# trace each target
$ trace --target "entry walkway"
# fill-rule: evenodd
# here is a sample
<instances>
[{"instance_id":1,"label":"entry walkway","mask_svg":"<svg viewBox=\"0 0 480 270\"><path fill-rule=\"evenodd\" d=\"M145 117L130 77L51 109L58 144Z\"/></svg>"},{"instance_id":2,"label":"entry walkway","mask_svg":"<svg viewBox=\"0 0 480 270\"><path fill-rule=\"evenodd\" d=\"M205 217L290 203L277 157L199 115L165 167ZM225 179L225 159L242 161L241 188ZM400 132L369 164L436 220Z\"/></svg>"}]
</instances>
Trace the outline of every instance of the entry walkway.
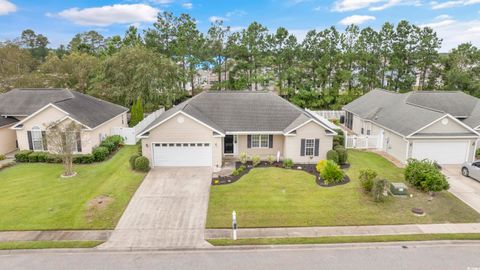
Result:
<instances>
[{"instance_id":1,"label":"entry walkway","mask_svg":"<svg viewBox=\"0 0 480 270\"><path fill-rule=\"evenodd\" d=\"M238 239L245 238L282 238L305 237L349 236L368 236L391 235L424 234L464 233L480 233L480 223L464 223L460 224L419 224L397 225L363 226L347 226L325 227L297 227L275 228L249 228L236 230ZM206 229L205 236L206 239L223 239L232 237L232 229Z\"/></svg>"}]
</instances>

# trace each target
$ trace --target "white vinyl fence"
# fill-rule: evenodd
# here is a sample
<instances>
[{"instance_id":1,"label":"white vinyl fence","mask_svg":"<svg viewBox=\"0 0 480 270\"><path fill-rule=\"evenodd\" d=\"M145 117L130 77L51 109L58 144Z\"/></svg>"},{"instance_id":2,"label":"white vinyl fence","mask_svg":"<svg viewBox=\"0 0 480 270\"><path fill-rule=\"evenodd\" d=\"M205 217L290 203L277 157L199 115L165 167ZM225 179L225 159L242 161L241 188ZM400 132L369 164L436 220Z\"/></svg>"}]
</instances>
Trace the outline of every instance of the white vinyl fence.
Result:
<instances>
[{"instance_id":1,"label":"white vinyl fence","mask_svg":"<svg viewBox=\"0 0 480 270\"><path fill-rule=\"evenodd\" d=\"M340 120L340 117L345 115L345 112L340 110L321 110L317 111L312 111L326 119L331 120Z\"/></svg>"},{"instance_id":2,"label":"white vinyl fence","mask_svg":"<svg viewBox=\"0 0 480 270\"><path fill-rule=\"evenodd\" d=\"M367 136L347 135L346 133L345 138L345 148L368 149L378 149L382 148L382 143L383 139L381 137L383 136Z\"/></svg>"},{"instance_id":3,"label":"white vinyl fence","mask_svg":"<svg viewBox=\"0 0 480 270\"><path fill-rule=\"evenodd\" d=\"M157 118L165 111L164 108L162 108L150 114L134 127L128 128L130 127L120 127L112 128L111 130L111 134L114 135L119 135L123 137L126 145L135 145L138 140L137 135Z\"/></svg>"}]
</instances>

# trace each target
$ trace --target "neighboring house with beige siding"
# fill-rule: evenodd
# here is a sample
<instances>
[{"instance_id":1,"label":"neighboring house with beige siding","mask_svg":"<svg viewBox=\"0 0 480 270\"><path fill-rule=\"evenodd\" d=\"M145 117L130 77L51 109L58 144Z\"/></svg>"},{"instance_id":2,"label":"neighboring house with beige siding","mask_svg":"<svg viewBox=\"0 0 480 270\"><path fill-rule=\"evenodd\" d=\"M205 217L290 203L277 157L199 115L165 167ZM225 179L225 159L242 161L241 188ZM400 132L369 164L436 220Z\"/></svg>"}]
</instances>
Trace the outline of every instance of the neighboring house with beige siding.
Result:
<instances>
[{"instance_id":1,"label":"neighboring house with beige siding","mask_svg":"<svg viewBox=\"0 0 480 270\"><path fill-rule=\"evenodd\" d=\"M249 157L258 156L264 159L270 156L278 157L282 159L291 159L296 163L316 162L326 158L327 151L332 149L333 137L336 133L332 128L333 124L322 118L295 106L284 99L272 93L262 92L236 91L223 91L219 92L204 92L178 105L162 114L141 132L139 136L142 140L143 155L149 159L153 167L172 166L211 166L215 170L219 170L222 166L225 157L235 157L245 152Z\"/></svg>"},{"instance_id":2,"label":"neighboring house with beige siding","mask_svg":"<svg viewBox=\"0 0 480 270\"><path fill-rule=\"evenodd\" d=\"M378 89L371 91L358 99L344 106L345 116L345 126L358 136L365 138L378 138L377 150L383 151L405 164L409 158L424 159L429 159L442 164L460 164L466 161L474 160L479 137L480 115L480 103L478 99L458 91L416 91L402 94L384 90Z\"/></svg>"},{"instance_id":3,"label":"neighboring house with beige siding","mask_svg":"<svg viewBox=\"0 0 480 270\"><path fill-rule=\"evenodd\" d=\"M0 96L0 114L3 119L7 119L13 123L6 128L0 127L1 142L0 153L6 153L18 149L23 150L48 151L48 144L45 139L50 125L74 121L83 127L77 136L77 153L90 153L94 147L99 145L105 137L111 135L112 128L127 127L127 108L67 89L14 89ZM8 131L8 136L2 135Z\"/></svg>"}]
</instances>

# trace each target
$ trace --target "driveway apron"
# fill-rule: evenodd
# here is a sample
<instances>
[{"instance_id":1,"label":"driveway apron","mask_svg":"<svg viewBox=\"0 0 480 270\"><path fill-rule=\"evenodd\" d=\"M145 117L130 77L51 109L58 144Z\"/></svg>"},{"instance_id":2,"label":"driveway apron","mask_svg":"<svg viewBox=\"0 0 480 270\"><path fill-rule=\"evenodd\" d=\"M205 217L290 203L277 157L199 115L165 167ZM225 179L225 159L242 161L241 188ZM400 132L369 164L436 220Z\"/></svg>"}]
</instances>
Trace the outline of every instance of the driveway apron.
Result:
<instances>
[{"instance_id":1,"label":"driveway apron","mask_svg":"<svg viewBox=\"0 0 480 270\"><path fill-rule=\"evenodd\" d=\"M133 197L109 240L98 248L103 249L147 249L170 248L198 248L210 246L204 239L204 235L212 171L210 167L162 167L151 170Z\"/></svg>"},{"instance_id":2,"label":"driveway apron","mask_svg":"<svg viewBox=\"0 0 480 270\"><path fill-rule=\"evenodd\" d=\"M444 165L442 170L447 178L450 185L449 191L468 205L480 213L480 182L470 178L464 177L461 173L461 165Z\"/></svg>"}]
</instances>

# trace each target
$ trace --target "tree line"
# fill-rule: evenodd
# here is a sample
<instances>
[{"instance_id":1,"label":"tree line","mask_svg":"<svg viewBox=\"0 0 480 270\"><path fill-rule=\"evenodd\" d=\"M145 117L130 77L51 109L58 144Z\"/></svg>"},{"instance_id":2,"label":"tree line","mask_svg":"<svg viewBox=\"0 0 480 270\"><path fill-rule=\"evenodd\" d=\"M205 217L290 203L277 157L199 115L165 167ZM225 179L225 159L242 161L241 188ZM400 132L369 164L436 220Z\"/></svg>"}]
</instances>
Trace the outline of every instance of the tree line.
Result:
<instances>
[{"instance_id":1,"label":"tree line","mask_svg":"<svg viewBox=\"0 0 480 270\"><path fill-rule=\"evenodd\" d=\"M186 14L176 16L169 12L158 13L157 22L142 32L132 25L123 35L105 37L93 30L75 35L68 45L52 49L48 47L48 38L31 30L24 30L20 37L0 44L0 92L17 87L67 87L129 107L141 98L145 111L152 111L161 106L170 107L184 99L189 91L194 95L204 90L198 87L196 79L200 70L210 70L217 78L209 90L273 90L299 106L315 109L337 109L362 94L379 87L398 92L417 90L459 90L480 97L480 50L471 44L462 44L448 53L439 53L442 41L431 28L418 26L402 20L397 24L386 23L378 30L351 25L342 31L333 26L322 30L310 30L301 42L283 26L273 31L255 21L241 31L233 31L221 21L214 22L205 34L198 29L195 19Z\"/></svg>"}]
</instances>

